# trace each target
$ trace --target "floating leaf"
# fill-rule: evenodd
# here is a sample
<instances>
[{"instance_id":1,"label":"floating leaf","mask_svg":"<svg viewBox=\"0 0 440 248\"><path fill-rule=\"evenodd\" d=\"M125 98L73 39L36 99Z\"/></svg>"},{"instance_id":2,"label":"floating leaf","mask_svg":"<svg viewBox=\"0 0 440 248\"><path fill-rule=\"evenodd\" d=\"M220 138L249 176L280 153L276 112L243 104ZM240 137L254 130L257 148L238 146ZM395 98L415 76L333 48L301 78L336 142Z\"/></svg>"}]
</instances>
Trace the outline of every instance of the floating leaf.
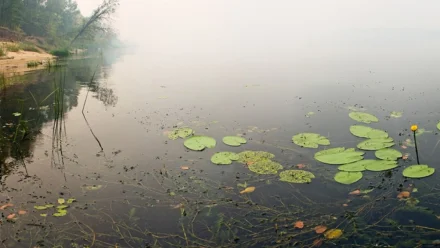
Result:
<instances>
[{"instance_id":1,"label":"floating leaf","mask_svg":"<svg viewBox=\"0 0 440 248\"><path fill-rule=\"evenodd\" d=\"M206 136L193 136L185 140L184 145L186 147L189 149L197 151L201 151L205 149L206 148L214 148L216 145L216 140L213 138Z\"/></svg>"},{"instance_id":2,"label":"floating leaf","mask_svg":"<svg viewBox=\"0 0 440 248\"><path fill-rule=\"evenodd\" d=\"M23 215L27 214L27 211L23 210L19 210L18 213L19 215Z\"/></svg>"},{"instance_id":3,"label":"floating leaf","mask_svg":"<svg viewBox=\"0 0 440 248\"><path fill-rule=\"evenodd\" d=\"M304 164L298 164L295 166L299 169L302 169L306 167L306 165Z\"/></svg>"},{"instance_id":4,"label":"floating leaf","mask_svg":"<svg viewBox=\"0 0 440 248\"><path fill-rule=\"evenodd\" d=\"M304 222L302 221L296 221L294 225L294 229L295 228L301 229L304 228Z\"/></svg>"},{"instance_id":5,"label":"floating leaf","mask_svg":"<svg viewBox=\"0 0 440 248\"><path fill-rule=\"evenodd\" d=\"M168 134L168 138L175 140L179 138L186 138L194 134L194 133L193 129L187 127L183 127L181 128L177 128L172 131Z\"/></svg>"},{"instance_id":6,"label":"floating leaf","mask_svg":"<svg viewBox=\"0 0 440 248\"><path fill-rule=\"evenodd\" d=\"M247 188L241 191L240 190L240 194L250 193L254 192L256 188L252 186L251 187L247 187Z\"/></svg>"},{"instance_id":7,"label":"floating leaf","mask_svg":"<svg viewBox=\"0 0 440 248\"><path fill-rule=\"evenodd\" d=\"M74 198L70 198L67 200L67 204L73 204L71 203L76 202L76 199Z\"/></svg>"},{"instance_id":8,"label":"floating leaf","mask_svg":"<svg viewBox=\"0 0 440 248\"><path fill-rule=\"evenodd\" d=\"M47 217L47 214L45 212L44 214L40 214L41 217Z\"/></svg>"},{"instance_id":9,"label":"floating leaf","mask_svg":"<svg viewBox=\"0 0 440 248\"><path fill-rule=\"evenodd\" d=\"M393 139L391 138L381 138L377 139L369 139L362 142L357 145L357 148L364 150L379 150L381 149L390 147L394 145Z\"/></svg>"},{"instance_id":10,"label":"floating leaf","mask_svg":"<svg viewBox=\"0 0 440 248\"><path fill-rule=\"evenodd\" d=\"M21 113L17 112L16 112L12 114L14 115L13 116L17 117L21 116Z\"/></svg>"},{"instance_id":11,"label":"floating leaf","mask_svg":"<svg viewBox=\"0 0 440 248\"><path fill-rule=\"evenodd\" d=\"M312 247L320 247L323 243L323 239L319 238L319 239L314 240L312 244Z\"/></svg>"},{"instance_id":12,"label":"floating leaf","mask_svg":"<svg viewBox=\"0 0 440 248\"><path fill-rule=\"evenodd\" d=\"M59 209L58 212L54 213L53 216L56 217L62 217L66 215L67 214L67 210L61 209Z\"/></svg>"},{"instance_id":13,"label":"floating leaf","mask_svg":"<svg viewBox=\"0 0 440 248\"><path fill-rule=\"evenodd\" d=\"M336 175L334 176L334 180L342 184L351 184L356 182L360 180L363 176L364 175L360 172L348 172L343 171L336 173Z\"/></svg>"},{"instance_id":14,"label":"floating leaf","mask_svg":"<svg viewBox=\"0 0 440 248\"><path fill-rule=\"evenodd\" d=\"M324 234L325 238L329 239L332 240L330 239L335 239L339 238L343 234L342 230L338 229L331 229Z\"/></svg>"},{"instance_id":15,"label":"floating leaf","mask_svg":"<svg viewBox=\"0 0 440 248\"><path fill-rule=\"evenodd\" d=\"M11 203L8 203L0 207L0 210L4 210L9 207L13 207L15 205Z\"/></svg>"},{"instance_id":16,"label":"floating leaf","mask_svg":"<svg viewBox=\"0 0 440 248\"><path fill-rule=\"evenodd\" d=\"M253 163L261 161L269 160L275 157L274 154L263 151L244 151L237 154L239 155L239 159L238 162L246 164Z\"/></svg>"},{"instance_id":17,"label":"floating leaf","mask_svg":"<svg viewBox=\"0 0 440 248\"><path fill-rule=\"evenodd\" d=\"M34 209L39 210L45 210L49 208L46 206L34 206Z\"/></svg>"},{"instance_id":18,"label":"floating leaf","mask_svg":"<svg viewBox=\"0 0 440 248\"><path fill-rule=\"evenodd\" d=\"M410 196L410 192L406 191L404 191L400 192L397 196L397 198L401 199L404 198L409 198Z\"/></svg>"},{"instance_id":19,"label":"floating leaf","mask_svg":"<svg viewBox=\"0 0 440 248\"><path fill-rule=\"evenodd\" d=\"M413 165L408 167L403 170L403 176L411 178L420 178L427 177L435 173L435 169L430 167L427 165Z\"/></svg>"},{"instance_id":20,"label":"floating leaf","mask_svg":"<svg viewBox=\"0 0 440 248\"><path fill-rule=\"evenodd\" d=\"M416 135L417 136L419 136L425 133L432 133L432 131L429 131L423 128L419 128L418 130L417 128Z\"/></svg>"},{"instance_id":21,"label":"floating leaf","mask_svg":"<svg viewBox=\"0 0 440 248\"><path fill-rule=\"evenodd\" d=\"M292 141L296 144L302 147L311 148L318 148L319 145L330 145L330 141L325 137L315 133L301 133L292 137Z\"/></svg>"},{"instance_id":22,"label":"floating leaf","mask_svg":"<svg viewBox=\"0 0 440 248\"><path fill-rule=\"evenodd\" d=\"M280 171L284 167L280 164L276 162L269 160L263 160L248 165L249 170L258 174L277 174L279 169Z\"/></svg>"},{"instance_id":23,"label":"floating leaf","mask_svg":"<svg viewBox=\"0 0 440 248\"><path fill-rule=\"evenodd\" d=\"M308 112L306 115L307 119L308 118L315 114L314 112Z\"/></svg>"},{"instance_id":24,"label":"floating leaf","mask_svg":"<svg viewBox=\"0 0 440 248\"><path fill-rule=\"evenodd\" d=\"M377 122L379 121L378 118L373 115L367 113L361 112L352 112L350 113L349 114L350 118L359 122L367 123L368 124L372 122Z\"/></svg>"},{"instance_id":25,"label":"floating leaf","mask_svg":"<svg viewBox=\"0 0 440 248\"><path fill-rule=\"evenodd\" d=\"M371 188L373 189L361 190L361 194L367 194L373 191L374 189L375 188Z\"/></svg>"},{"instance_id":26,"label":"floating leaf","mask_svg":"<svg viewBox=\"0 0 440 248\"><path fill-rule=\"evenodd\" d=\"M180 169L185 170L189 170L189 167L187 166L181 166Z\"/></svg>"},{"instance_id":27,"label":"floating leaf","mask_svg":"<svg viewBox=\"0 0 440 248\"><path fill-rule=\"evenodd\" d=\"M437 129L440 130L440 121L437 125Z\"/></svg>"},{"instance_id":28,"label":"floating leaf","mask_svg":"<svg viewBox=\"0 0 440 248\"><path fill-rule=\"evenodd\" d=\"M12 214L10 214L7 216L7 220L13 220L16 216L15 212L14 214L13 212Z\"/></svg>"},{"instance_id":29,"label":"floating leaf","mask_svg":"<svg viewBox=\"0 0 440 248\"><path fill-rule=\"evenodd\" d=\"M247 142L247 140L245 138L237 136L227 136L222 139L222 140L226 145L233 146L240 146L242 144L246 144Z\"/></svg>"},{"instance_id":30,"label":"floating leaf","mask_svg":"<svg viewBox=\"0 0 440 248\"><path fill-rule=\"evenodd\" d=\"M377 139L388 138L388 133L382 130L378 129L372 129L368 134L368 138L373 139Z\"/></svg>"},{"instance_id":31,"label":"floating leaf","mask_svg":"<svg viewBox=\"0 0 440 248\"><path fill-rule=\"evenodd\" d=\"M323 163L330 164L346 164L355 162L363 159L363 156L364 152L357 151L353 148L346 149L343 147L338 147L320 151L316 153L315 152L314 158L319 161Z\"/></svg>"},{"instance_id":32,"label":"floating leaf","mask_svg":"<svg viewBox=\"0 0 440 248\"><path fill-rule=\"evenodd\" d=\"M366 165L365 168L370 171L383 171L392 169L397 167L398 166L397 161L379 160L372 160L372 162Z\"/></svg>"},{"instance_id":33,"label":"floating leaf","mask_svg":"<svg viewBox=\"0 0 440 248\"><path fill-rule=\"evenodd\" d=\"M65 203L65 199L61 198L58 199L58 204L64 204Z\"/></svg>"},{"instance_id":34,"label":"floating leaf","mask_svg":"<svg viewBox=\"0 0 440 248\"><path fill-rule=\"evenodd\" d=\"M235 161L239 159L239 155L235 153L231 152L217 152L219 153L215 153L211 158L211 162L218 165L228 165L232 163L232 161Z\"/></svg>"},{"instance_id":35,"label":"floating leaf","mask_svg":"<svg viewBox=\"0 0 440 248\"><path fill-rule=\"evenodd\" d=\"M392 111L390 115L390 117L394 118L398 118L402 117L403 113L404 112Z\"/></svg>"},{"instance_id":36,"label":"floating leaf","mask_svg":"<svg viewBox=\"0 0 440 248\"><path fill-rule=\"evenodd\" d=\"M389 148L385 148L385 149L378 150L375 152L375 156L380 159L385 160L397 160L397 159L402 157L403 156L401 152L397 150Z\"/></svg>"},{"instance_id":37,"label":"floating leaf","mask_svg":"<svg viewBox=\"0 0 440 248\"><path fill-rule=\"evenodd\" d=\"M315 176L310 172L302 170L285 170L280 173L280 181L288 182L293 183L310 183Z\"/></svg>"},{"instance_id":38,"label":"floating leaf","mask_svg":"<svg viewBox=\"0 0 440 248\"><path fill-rule=\"evenodd\" d=\"M317 234L319 234L324 233L327 229L327 227L322 225L319 225L314 228L314 229Z\"/></svg>"},{"instance_id":39,"label":"floating leaf","mask_svg":"<svg viewBox=\"0 0 440 248\"><path fill-rule=\"evenodd\" d=\"M84 189L91 191L98 190L102 188L104 186L100 185L88 185L84 186Z\"/></svg>"},{"instance_id":40,"label":"floating leaf","mask_svg":"<svg viewBox=\"0 0 440 248\"><path fill-rule=\"evenodd\" d=\"M359 160L361 161L356 161L356 162L343 165L339 166L338 169L338 170L350 172L361 172L366 170L365 167L367 164L372 163L370 162L375 160Z\"/></svg>"},{"instance_id":41,"label":"floating leaf","mask_svg":"<svg viewBox=\"0 0 440 248\"><path fill-rule=\"evenodd\" d=\"M350 132L354 135L358 137L367 138L368 138L368 133L372 131L374 129L372 128L367 126L359 125L353 125L351 126L350 127Z\"/></svg>"},{"instance_id":42,"label":"floating leaf","mask_svg":"<svg viewBox=\"0 0 440 248\"><path fill-rule=\"evenodd\" d=\"M361 193L362 192L358 189L356 190L355 190L349 193L349 195L360 195Z\"/></svg>"},{"instance_id":43,"label":"floating leaf","mask_svg":"<svg viewBox=\"0 0 440 248\"><path fill-rule=\"evenodd\" d=\"M70 207L67 205L60 205L55 208L59 209L64 209Z\"/></svg>"}]
</instances>

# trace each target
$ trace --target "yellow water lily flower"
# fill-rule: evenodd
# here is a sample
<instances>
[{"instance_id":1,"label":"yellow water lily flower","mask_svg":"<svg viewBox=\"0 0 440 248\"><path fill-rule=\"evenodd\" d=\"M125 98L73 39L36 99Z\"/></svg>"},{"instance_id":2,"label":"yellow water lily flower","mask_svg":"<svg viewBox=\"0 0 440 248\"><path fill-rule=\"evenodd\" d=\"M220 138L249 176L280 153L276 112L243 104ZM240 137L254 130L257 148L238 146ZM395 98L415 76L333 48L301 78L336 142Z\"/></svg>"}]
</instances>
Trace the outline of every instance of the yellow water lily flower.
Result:
<instances>
[{"instance_id":1,"label":"yellow water lily flower","mask_svg":"<svg viewBox=\"0 0 440 248\"><path fill-rule=\"evenodd\" d=\"M416 130L417 132L418 126L416 125L412 125L411 127L411 131L415 132Z\"/></svg>"}]
</instances>

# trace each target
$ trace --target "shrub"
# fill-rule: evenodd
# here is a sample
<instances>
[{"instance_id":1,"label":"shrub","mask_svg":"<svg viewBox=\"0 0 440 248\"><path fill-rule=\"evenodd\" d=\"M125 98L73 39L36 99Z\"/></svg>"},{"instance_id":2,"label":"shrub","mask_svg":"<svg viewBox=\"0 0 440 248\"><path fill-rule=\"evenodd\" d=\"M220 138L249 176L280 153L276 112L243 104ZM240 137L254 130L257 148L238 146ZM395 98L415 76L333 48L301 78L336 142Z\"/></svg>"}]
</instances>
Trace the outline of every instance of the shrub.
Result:
<instances>
[{"instance_id":1,"label":"shrub","mask_svg":"<svg viewBox=\"0 0 440 248\"><path fill-rule=\"evenodd\" d=\"M64 49L60 49L52 50L50 53L55 56L60 57L68 57L70 54L69 50L65 48Z\"/></svg>"}]
</instances>

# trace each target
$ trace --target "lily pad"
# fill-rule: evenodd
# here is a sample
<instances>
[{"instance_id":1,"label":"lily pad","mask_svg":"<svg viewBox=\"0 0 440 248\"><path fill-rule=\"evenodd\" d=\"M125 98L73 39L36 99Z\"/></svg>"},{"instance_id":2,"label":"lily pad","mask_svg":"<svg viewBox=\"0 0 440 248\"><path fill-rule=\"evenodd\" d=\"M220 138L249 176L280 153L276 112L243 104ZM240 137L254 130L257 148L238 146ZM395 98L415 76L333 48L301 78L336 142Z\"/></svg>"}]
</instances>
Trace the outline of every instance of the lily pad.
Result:
<instances>
[{"instance_id":1,"label":"lily pad","mask_svg":"<svg viewBox=\"0 0 440 248\"><path fill-rule=\"evenodd\" d=\"M411 178L422 178L427 177L435 173L435 169L430 167L427 165L413 165L408 167L403 170L403 176Z\"/></svg>"},{"instance_id":2,"label":"lily pad","mask_svg":"<svg viewBox=\"0 0 440 248\"><path fill-rule=\"evenodd\" d=\"M373 161L375 160L361 160L353 163L351 163L339 166L338 169L339 170L349 172L361 172L366 170L365 167L367 165Z\"/></svg>"},{"instance_id":3,"label":"lily pad","mask_svg":"<svg viewBox=\"0 0 440 248\"><path fill-rule=\"evenodd\" d=\"M67 210L62 209L58 209L58 212L54 213L53 216L56 217L62 217L66 215L67 214Z\"/></svg>"},{"instance_id":4,"label":"lily pad","mask_svg":"<svg viewBox=\"0 0 440 248\"><path fill-rule=\"evenodd\" d=\"M330 145L330 141L325 137L315 133L301 133L292 137L292 141L296 144L303 147L312 148L318 148L319 145Z\"/></svg>"},{"instance_id":5,"label":"lily pad","mask_svg":"<svg viewBox=\"0 0 440 248\"><path fill-rule=\"evenodd\" d=\"M280 164L276 162L269 160L261 160L263 161L256 162L249 165L248 166L249 170L258 174L277 174L279 169L280 171L284 167Z\"/></svg>"},{"instance_id":6,"label":"lily pad","mask_svg":"<svg viewBox=\"0 0 440 248\"><path fill-rule=\"evenodd\" d=\"M429 130L429 131L423 128L419 128L421 129L417 129L416 134L416 136L419 136L425 133L431 133L433 132Z\"/></svg>"},{"instance_id":7,"label":"lily pad","mask_svg":"<svg viewBox=\"0 0 440 248\"><path fill-rule=\"evenodd\" d=\"M394 145L393 139L391 138L381 138L377 139L369 139L362 142L357 145L357 148L364 150L379 150L381 149L390 147Z\"/></svg>"},{"instance_id":8,"label":"lily pad","mask_svg":"<svg viewBox=\"0 0 440 248\"><path fill-rule=\"evenodd\" d=\"M239 155L239 159L238 162L246 164L250 164L255 163L261 161L269 160L275 157L275 155L271 153L263 151L244 151L237 154Z\"/></svg>"},{"instance_id":9,"label":"lily pad","mask_svg":"<svg viewBox=\"0 0 440 248\"><path fill-rule=\"evenodd\" d=\"M308 118L315 114L314 112L308 112L305 116Z\"/></svg>"},{"instance_id":10,"label":"lily pad","mask_svg":"<svg viewBox=\"0 0 440 248\"><path fill-rule=\"evenodd\" d=\"M360 180L363 176L362 172L351 172L341 171L335 174L337 175L334 176L334 180L342 184L351 184L356 182Z\"/></svg>"},{"instance_id":11,"label":"lily pad","mask_svg":"<svg viewBox=\"0 0 440 248\"><path fill-rule=\"evenodd\" d=\"M216 146L216 142L215 139L207 136L194 136L185 140L184 145L186 147L189 149L197 151L201 151L205 149L206 148L213 148Z\"/></svg>"},{"instance_id":12,"label":"lily pad","mask_svg":"<svg viewBox=\"0 0 440 248\"><path fill-rule=\"evenodd\" d=\"M77 200L74 198L70 198L67 200L67 204L71 204Z\"/></svg>"},{"instance_id":13,"label":"lily pad","mask_svg":"<svg viewBox=\"0 0 440 248\"><path fill-rule=\"evenodd\" d=\"M346 149L343 147L338 147L320 151L316 153L315 152L314 158L319 161L323 163L330 164L346 164L355 162L363 159L363 156L364 152L358 151L357 151L353 148Z\"/></svg>"},{"instance_id":14,"label":"lily pad","mask_svg":"<svg viewBox=\"0 0 440 248\"><path fill-rule=\"evenodd\" d=\"M186 138L194 134L194 133L193 129L187 127L183 127L181 128L177 128L172 131L168 134L168 138L175 140L179 138Z\"/></svg>"},{"instance_id":15,"label":"lily pad","mask_svg":"<svg viewBox=\"0 0 440 248\"><path fill-rule=\"evenodd\" d=\"M440 121L437 125L437 129L440 130Z\"/></svg>"},{"instance_id":16,"label":"lily pad","mask_svg":"<svg viewBox=\"0 0 440 248\"><path fill-rule=\"evenodd\" d=\"M372 129L368 134L368 138L372 139L387 138L389 137L388 133L382 130L378 129Z\"/></svg>"},{"instance_id":17,"label":"lily pad","mask_svg":"<svg viewBox=\"0 0 440 248\"><path fill-rule=\"evenodd\" d=\"M350 114L349 112L349 117L356 121L366 123L368 124L373 122L377 122L379 121L377 117L371 114L366 113L362 112L351 112Z\"/></svg>"},{"instance_id":18,"label":"lily pad","mask_svg":"<svg viewBox=\"0 0 440 248\"><path fill-rule=\"evenodd\" d=\"M398 166L397 161L381 160L373 160L373 161L365 166L366 169L370 171L384 171L392 169L397 167Z\"/></svg>"},{"instance_id":19,"label":"lily pad","mask_svg":"<svg viewBox=\"0 0 440 248\"><path fill-rule=\"evenodd\" d=\"M402 157L403 156L401 152L397 150L389 148L385 148L385 149L378 150L375 152L375 156L380 159L385 160L397 160L397 159Z\"/></svg>"},{"instance_id":20,"label":"lily pad","mask_svg":"<svg viewBox=\"0 0 440 248\"><path fill-rule=\"evenodd\" d=\"M13 116L17 117L21 116L21 113L17 112L16 112L12 114L14 115Z\"/></svg>"},{"instance_id":21,"label":"lily pad","mask_svg":"<svg viewBox=\"0 0 440 248\"><path fill-rule=\"evenodd\" d=\"M282 171L279 175L280 177L280 181L288 182L293 183L310 183L315 176L310 172L302 170L284 170L286 171Z\"/></svg>"},{"instance_id":22,"label":"lily pad","mask_svg":"<svg viewBox=\"0 0 440 248\"><path fill-rule=\"evenodd\" d=\"M402 117L403 113L404 112L392 111L390 115L390 117L394 118L398 118Z\"/></svg>"},{"instance_id":23,"label":"lily pad","mask_svg":"<svg viewBox=\"0 0 440 248\"><path fill-rule=\"evenodd\" d=\"M367 138L368 138L368 133L372 131L374 129L372 128L367 126L359 125L353 125L351 126L350 127L350 132L354 135L358 137Z\"/></svg>"},{"instance_id":24,"label":"lily pad","mask_svg":"<svg viewBox=\"0 0 440 248\"><path fill-rule=\"evenodd\" d=\"M241 146L239 145L243 144L247 143L247 140L245 138L237 136L227 136L222 139L225 144L231 146Z\"/></svg>"},{"instance_id":25,"label":"lily pad","mask_svg":"<svg viewBox=\"0 0 440 248\"><path fill-rule=\"evenodd\" d=\"M328 240L336 239L342 236L343 233L341 229L333 229L329 230L324 234L325 238L330 239Z\"/></svg>"},{"instance_id":26,"label":"lily pad","mask_svg":"<svg viewBox=\"0 0 440 248\"><path fill-rule=\"evenodd\" d=\"M217 152L219 153L215 153L211 158L211 162L218 165L228 165L232 163L232 161L235 161L239 159L239 155L235 153L231 152Z\"/></svg>"}]
</instances>

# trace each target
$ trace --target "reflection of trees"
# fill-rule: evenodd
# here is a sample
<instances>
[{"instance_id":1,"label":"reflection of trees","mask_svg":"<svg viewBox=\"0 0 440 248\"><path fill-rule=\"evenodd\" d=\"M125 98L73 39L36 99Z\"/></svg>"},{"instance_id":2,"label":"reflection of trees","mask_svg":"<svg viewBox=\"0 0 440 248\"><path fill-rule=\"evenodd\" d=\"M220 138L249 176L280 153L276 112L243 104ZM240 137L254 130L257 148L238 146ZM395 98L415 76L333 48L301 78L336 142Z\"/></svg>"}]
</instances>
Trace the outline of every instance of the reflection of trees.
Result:
<instances>
[{"instance_id":1,"label":"reflection of trees","mask_svg":"<svg viewBox=\"0 0 440 248\"><path fill-rule=\"evenodd\" d=\"M97 65L96 60L79 60L75 61L69 61L67 66L51 72L43 71L28 75L23 80L27 84L19 84L0 90L0 181L6 175L10 173L13 169L12 163L7 162L9 157L17 161L21 161L32 156L33 147L35 144L35 138L41 130L44 123L50 122L60 117L56 115L56 108L62 107L64 113L66 113L78 105L78 96L81 86L88 85ZM112 89L107 88L101 73L96 73L94 82L90 85L90 91L94 93L93 96L102 102L107 106L115 106L117 102L117 97ZM21 117L22 121L19 123L19 118L12 114L17 112L22 113ZM18 134L15 143L13 141L17 132ZM61 93L62 97L56 97L57 93ZM98 72L102 71L102 68L98 68Z\"/></svg>"}]
</instances>

